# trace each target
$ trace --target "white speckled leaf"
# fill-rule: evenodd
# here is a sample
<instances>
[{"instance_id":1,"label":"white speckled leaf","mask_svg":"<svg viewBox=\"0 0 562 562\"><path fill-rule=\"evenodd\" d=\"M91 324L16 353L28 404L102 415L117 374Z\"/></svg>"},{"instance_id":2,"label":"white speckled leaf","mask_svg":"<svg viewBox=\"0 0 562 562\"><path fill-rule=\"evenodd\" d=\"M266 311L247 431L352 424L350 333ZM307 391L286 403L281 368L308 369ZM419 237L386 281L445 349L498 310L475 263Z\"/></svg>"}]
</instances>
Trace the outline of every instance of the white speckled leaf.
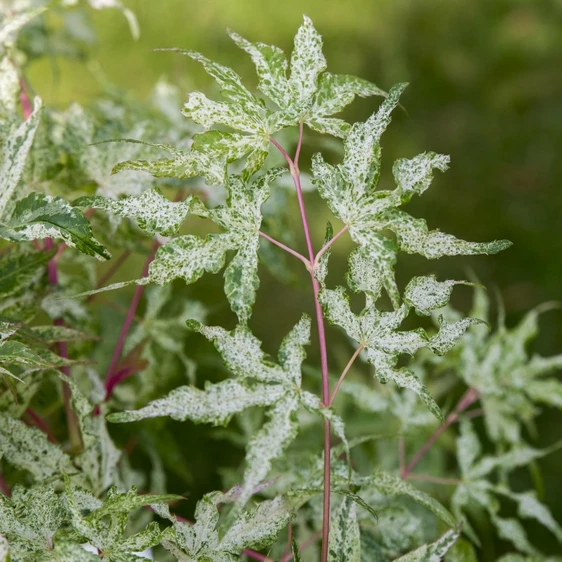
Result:
<instances>
[{"instance_id":1,"label":"white speckled leaf","mask_svg":"<svg viewBox=\"0 0 562 562\"><path fill-rule=\"evenodd\" d=\"M11 122L18 113L18 95L20 91L20 85L17 70L14 64L7 56L3 56L0 60L0 119L6 123Z\"/></svg>"},{"instance_id":2,"label":"white speckled leaf","mask_svg":"<svg viewBox=\"0 0 562 562\"><path fill-rule=\"evenodd\" d=\"M433 179L433 170L437 169L444 173L447 169L451 158L447 155L443 155L432 152L427 152L419 155L411 159L399 159L394 163L393 170L394 179L401 192L401 199L403 203L408 202L414 194L419 195L423 194L430 186Z\"/></svg>"},{"instance_id":3,"label":"white speckled leaf","mask_svg":"<svg viewBox=\"0 0 562 562\"><path fill-rule=\"evenodd\" d=\"M22 175L28 156L40 119L42 111L42 104L40 98L35 98L34 103L34 110L30 117L16 128L15 127L11 130L6 138L0 140L2 148L0 159L0 221L4 222L7 218L7 214L11 211L10 204Z\"/></svg>"},{"instance_id":4,"label":"white speckled leaf","mask_svg":"<svg viewBox=\"0 0 562 562\"><path fill-rule=\"evenodd\" d=\"M260 503L258 507L251 510L242 512L238 518L223 537L219 545L220 549L233 553L238 553L247 548L259 550L273 544L282 530L286 527L291 518L291 507L283 497L278 497L273 500Z\"/></svg>"},{"instance_id":5,"label":"white speckled leaf","mask_svg":"<svg viewBox=\"0 0 562 562\"><path fill-rule=\"evenodd\" d=\"M323 306L325 315L330 322L343 328L349 336L365 346L365 354L367 359L375 368L375 375L383 383L392 380L401 387L409 389L417 393L431 411L438 419L442 419L442 413L427 389L413 372L405 368L395 369L400 354L411 354L423 347L429 347L429 339L424 331L420 329L404 332L396 331L407 314L407 310L403 307L392 313L380 313L372 303L365 308L358 317L351 311L347 295L341 286L335 290L322 289L319 296L320 301Z\"/></svg>"},{"instance_id":6,"label":"white speckled leaf","mask_svg":"<svg viewBox=\"0 0 562 562\"><path fill-rule=\"evenodd\" d=\"M244 481L238 501L239 506L243 506L251 496L252 490L266 478L271 469L273 461L279 458L290 443L296 438L299 426L296 414L299 405L299 401L296 392L292 394L288 393L284 398L278 400L268 412L268 420L258 432L253 436L246 449L246 468L244 474Z\"/></svg>"},{"instance_id":7,"label":"white speckled leaf","mask_svg":"<svg viewBox=\"0 0 562 562\"><path fill-rule=\"evenodd\" d=\"M511 242L504 240L499 240L487 243L478 243L461 240L451 235L443 233L437 230L429 231L425 219L416 219L398 209L387 210L382 218L386 222L386 226L395 232L401 250L406 252L419 254L429 259L435 259L446 256L489 254L495 254L511 246Z\"/></svg>"},{"instance_id":8,"label":"white speckled leaf","mask_svg":"<svg viewBox=\"0 0 562 562\"><path fill-rule=\"evenodd\" d=\"M481 324L485 323L481 320L476 318L464 318L451 324L448 323L440 316L440 325L438 333L431 337L429 344L433 352L439 355L444 355L454 347L457 342L471 325Z\"/></svg>"},{"instance_id":9,"label":"white speckled leaf","mask_svg":"<svg viewBox=\"0 0 562 562\"><path fill-rule=\"evenodd\" d=\"M61 373L60 377L70 386L72 398L72 405L77 417L82 439L83 448L75 459L76 464L81 468L92 491L99 495L112 485L119 481L118 474L118 464L121 458L121 452L117 449L108 432L102 406L100 415L92 415L94 406L82 393L72 379L65 378Z\"/></svg>"},{"instance_id":10,"label":"white speckled leaf","mask_svg":"<svg viewBox=\"0 0 562 562\"><path fill-rule=\"evenodd\" d=\"M45 6L40 6L33 9L28 8L20 11L14 10L9 10L6 15L2 20L0 28L0 48L13 45L16 40L18 31L34 18L44 12L48 8Z\"/></svg>"},{"instance_id":11,"label":"white speckled leaf","mask_svg":"<svg viewBox=\"0 0 562 562\"><path fill-rule=\"evenodd\" d=\"M110 259L111 255L93 236L89 222L78 209L74 208L66 201L60 197L49 196L37 193L31 194L17 202L10 217L0 220L0 237L10 240L22 241L49 238L62 239L67 245L75 248L87 255L93 256L99 259Z\"/></svg>"},{"instance_id":12,"label":"white speckled leaf","mask_svg":"<svg viewBox=\"0 0 562 562\"><path fill-rule=\"evenodd\" d=\"M84 490L72 487L67 479L66 485L65 504L69 513L70 524L82 542L86 542L103 553L109 560L124 561L134 561L141 560L135 554L160 543L162 537L162 533L157 522L150 523L143 529L131 535L125 533L130 513L141 507L162 502L177 500L183 498L175 495L160 495L146 494L138 495L134 487L123 493L115 487L109 488L103 502Z\"/></svg>"},{"instance_id":13,"label":"white speckled leaf","mask_svg":"<svg viewBox=\"0 0 562 562\"><path fill-rule=\"evenodd\" d=\"M166 416L181 421L189 419L197 423L210 423L214 425L226 425L233 415L253 406L269 406L273 404L283 396L284 390L280 385L252 384L232 379L214 384L206 384L204 391L191 386L178 387L167 396L153 401L139 410L114 413L108 416L109 421L119 423L136 421L141 419Z\"/></svg>"},{"instance_id":14,"label":"white speckled leaf","mask_svg":"<svg viewBox=\"0 0 562 562\"><path fill-rule=\"evenodd\" d=\"M433 310L444 307L449 301L452 293L453 287L458 284L470 284L465 281L448 280L441 282L437 281L434 275L430 276L414 277L408 284L404 293L404 301L415 309L419 315L430 316Z\"/></svg>"},{"instance_id":15,"label":"white speckled leaf","mask_svg":"<svg viewBox=\"0 0 562 562\"><path fill-rule=\"evenodd\" d=\"M458 531L450 530L433 543L425 545L408 554L400 557L394 562L441 562L448 551L453 545L459 535Z\"/></svg>"},{"instance_id":16,"label":"white speckled leaf","mask_svg":"<svg viewBox=\"0 0 562 562\"><path fill-rule=\"evenodd\" d=\"M239 248L236 254L229 264L224 273L225 283L224 287L226 296L231 306L231 308L237 315L241 323L246 324L250 317L260 283L258 273L258 259L259 237L255 236L248 240L246 244Z\"/></svg>"},{"instance_id":17,"label":"white speckled leaf","mask_svg":"<svg viewBox=\"0 0 562 562\"><path fill-rule=\"evenodd\" d=\"M255 64L259 81L258 88L267 96L281 108L285 108L289 104L290 98L290 94L289 85L287 79L287 71L288 65L287 60L282 50L277 47L268 45L261 43L252 43L235 33L230 31L230 35L237 45L249 54Z\"/></svg>"},{"instance_id":18,"label":"white speckled leaf","mask_svg":"<svg viewBox=\"0 0 562 562\"><path fill-rule=\"evenodd\" d=\"M380 173L380 161L381 155L380 138L390 123L392 110L397 106L400 96L408 84L396 84L390 91L387 98L383 101L378 111L371 116L366 122L354 124L344 142L344 160L340 168L343 177L350 187L350 194L356 199L374 187L378 181Z\"/></svg>"},{"instance_id":19,"label":"white speckled leaf","mask_svg":"<svg viewBox=\"0 0 562 562\"><path fill-rule=\"evenodd\" d=\"M550 530L556 537L558 541L562 543L562 527L557 523L548 507L538 500L534 492L514 493L502 488L498 491L518 503L518 516L525 519L534 519L544 527Z\"/></svg>"},{"instance_id":20,"label":"white speckled leaf","mask_svg":"<svg viewBox=\"0 0 562 562\"><path fill-rule=\"evenodd\" d=\"M0 533L8 540L10 547L10 557L14 562L23 561L28 562L39 559L41 555L52 549L54 535L63 525L65 517L65 511L59 496L50 485L43 483L27 489L19 485L13 488L11 499L0 493Z\"/></svg>"},{"instance_id":21,"label":"white speckled leaf","mask_svg":"<svg viewBox=\"0 0 562 562\"><path fill-rule=\"evenodd\" d=\"M316 92L318 85L318 77L326 68L326 60L322 52L322 38L314 27L312 21L306 16L304 16L303 23L296 34L294 42L294 49L291 58L290 66L291 72L289 84L293 100L300 106L310 103L312 96Z\"/></svg>"},{"instance_id":22,"label":"white speckled leaf","mask_svg":"<svg viewBox=\"0 0 562 562\"><path fill-rule=\"evenodd\" d=\"M328 562L361 562L361 549L359 527L356 511L356 505L349 497L344 497L339 509L334 513L330 531Z\"/></svg>"},{"instance_id":23,"label":"white speckled leaf","mask_svg":"<svg viewBox=\"0 0 562 562\"><path fill-rule=\"evenodd\" d=\"M541 556L540 551L533 546L529 541L525 530L523 526L517 519L511 518L507 519L495 515L492 519L499 536L503 539L510 542L521 552L534 556Z\"/></svg>"},{"instance_id":24,"label":"white speckled leaf","mask_svg":"<svg viewBox=\"0 0 562 562\"><path fill-rule=\"evenodd\" d=\"M73 206L88 208L100 208L122 217L132 218L137 222L140 228L151 234L160 234L168 237L176 234L189 214L206 215L206 210L200 200L190 195L184 201L172 202L165 198L157 187L145 191L141 196L131 196L116 200L101 196L83 197L73 202Z\"/></svg>"},{"instance_id":25,"label":"white speckled leaf","mask_svg":"<svg viewBox=\"0 0 562 562\"><path fill-rule=\"evenodd\" d=\"M376 95L386 97L386 93L370 82L366 80L350 75L338 75L326 72L320 76L318 83L318 90L316 94L312 111L312 117L321 117L341 112L343 109L353 101L356 95L364 98Z\"/></svg>"},{"instance_id":26,"label":"white speckled leaf","mask_svg":"<svg viewBox=\"0 0 562 562\"><path fill-rule=\"evenodd\" d=\"M50 442L44 432L35 427L31 427L19 420L4 414L0 412L0 457L13 466L30 473L34 480L40 482L53 477L60 476L64 473L77 472L70 458L59 445Z\"/></svg>"}]
</instances>

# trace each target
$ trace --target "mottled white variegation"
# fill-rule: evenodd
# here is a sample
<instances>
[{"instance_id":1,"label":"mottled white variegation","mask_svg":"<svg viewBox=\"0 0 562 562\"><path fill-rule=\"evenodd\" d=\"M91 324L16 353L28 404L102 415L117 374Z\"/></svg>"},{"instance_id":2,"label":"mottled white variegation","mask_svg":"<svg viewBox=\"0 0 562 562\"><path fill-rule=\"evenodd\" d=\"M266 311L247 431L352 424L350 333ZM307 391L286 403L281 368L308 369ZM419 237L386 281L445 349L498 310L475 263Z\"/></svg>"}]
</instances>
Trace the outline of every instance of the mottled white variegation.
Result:
<instances>
[{"instance_id":1,"label":"mottled white variegation","mask_svg":"<svg viewBox=\"0 0 562 562\"><path fill-rule=\"evenodd\" d=\"M203 391L193 387L179 387L163 399L159 399L136 411L111 414L108 419L114 422L128 422L151 417L170 416L174 419L225 425L233 415L253 406L268 407L268 419L259 432L252 437L247 448L244 483L238 498L238 505L244 505L251 495L251 491L267 477L273 463L294 439L298 433L297 410L302 407L331 419L339 436L344 440L343 422L327 408L321 407L318 398L302 389L300 366L305 357L303 346L309 342L310 332L310 319L304 316L283 341L279 353L279 363L274 363L268 360L261 349L261 344L246 327L240 325L231 333L219 327L207 327L195 321L190 321L190 327L198 331L214 343L228 368L236 378L213 384L207 383Z\"/></svg>"},{"instance_id":2,"label":"mottled white variegation","mask_svg":"<svg viewBox=\"0 0 562 562\"><path fill-rule=\"evenodd\" d=\"M379 295L382 283L372 263L372 254L362 248L351 253L348 281L351 288L366 292L366 306L358 316L351 311L349 299L344 288L340 287L334 290L323 287L319 295L319 299L324 308L325 314L329 321L339 326L353 339L364 347L367 360L375 367L375 375L383 384L392 379L399 387L407 388L417 393L436 417L442 418L441 411L429 392L412 370L404 368L397 369L396 365L401 354L413 355L418 350L425 347L440 355L450 350L471 324L481 322L477 319L467 317L449 325L442 319L439 331L430 337L422 328L408 331L399 331L399 327L408 315L410 305L424 313L430 313L432 309L444 306L450 295L451 282L438 283L434 278L416 278L408 285L405 295L405 303L392 312L380 312L373 303ZM429 285L433 293L420 293L418 286Z\"/></svg>"},{"instance_id":3,"label":"mottled white variegation","mask_svg":"<svg viewBox=\"0 0 562 562\"><path fill-rule=\"evenodd\" d=\"M388 293L395 307L399 306L400 299L393 272L397 252L417 253L431 259L447 256L495 253L511 245L506 241L497 241L489 243L469 243L438 231L429 231L424 219L415 219L398 208L409 201L413 195L420 195L427 190L433 178L433 170L446 171L449 157L431 152L421 154L410 160L400 159L394 165L393 172L397 187L392 191L377 190L381 164L381 152L380 139L391 119L391 114L407 84L398 84L392 88L378 110L366 122L354 124L344 142L344 158L342 163L336 166L328 165L319 154L314 156L312 166L314 180L320 194L327 202L333 213L348 226L351 237L370 257L371 264L379 272L380 284ZM395 233L396 242L385 234L387 229Z\"/></svg>"},{"instance_id":4,"label":"mottled white variegation","mask_svg":"<svg viewBox=\"0 0 562 562\"><path fill-rule=\"evenodd\" d=\"M2 131L0 141L2 148L0 158L0 220L4 221L10 213L15 192L23 173L24 168L41 117L42 105L40 98L35 98L33 112L29 118L17 126L13 126L6 132ZM3 86L2 93L3 97L7 94L7 98L3 99L3 104L12 104L13 89L8 87L6 92ZM12 80L10 76L2 79Z\"/></svg>"},{"instance_id":5,"label":"mottled white variegation","mask_svg":"<svg viewBox=\"0 0 562 562\"><path fill-rule=\"evenodd\" d=\"M196 198L190 195L184 201L172 202L165 198L157 187L145 191L139 196L131 196L116 200L101 196L83 197L73 202L73 206L88 208L100 208L119 216L133 219L138 223L139 227L149 234L160 234L164 236L171 236L176 234L189 214L196 214L200 216L207 216L206 207Z\"/></svg>"},{"instance_id":6,"label":"mottled white variegation","mask_svg":"<svg viewBox=\"0 0 562 562\"><path fill-rule=\"evenodd\" d=\"M332 520L329 548L329 562L361 562L361 549L359 527L356 511L356 504L348 497L345 496L338 510L334 512L333 522Z\"/></svg>"},{"instance_id":7,"label":"mottled white variegation","mask_svg":"<svg viewBox=\"0 0 562 562\"><path fill-rule=\"evenodd\" d=\"M397 559L396 562L441 562L448 551L453 545L459 535L459 531L450 530L436 541L430 544L424 545L416 550Z\"/></svg>"},{"instance_id":8,"label":"mottled white variegation","mask_svg":"<svg viewBox=\"0 0 562 562\"><path fill-rule=\"evenodd\" d=\"M235 562L244 549L261 549L274 543L282 529L286 526L291 517L291 508L282 497L260 503L257 507L240 512L220 540L218 531L219 517L218 504L229 501L228 494L224 495L218 492L213 492L204 496L197 504L195 514L195 523L191 525L180 521L170 513L166 505L152 506L160 516L172 521L173 526L164 532L163 546L180 561L192 561Z\"/></svg>"}]
</instances>

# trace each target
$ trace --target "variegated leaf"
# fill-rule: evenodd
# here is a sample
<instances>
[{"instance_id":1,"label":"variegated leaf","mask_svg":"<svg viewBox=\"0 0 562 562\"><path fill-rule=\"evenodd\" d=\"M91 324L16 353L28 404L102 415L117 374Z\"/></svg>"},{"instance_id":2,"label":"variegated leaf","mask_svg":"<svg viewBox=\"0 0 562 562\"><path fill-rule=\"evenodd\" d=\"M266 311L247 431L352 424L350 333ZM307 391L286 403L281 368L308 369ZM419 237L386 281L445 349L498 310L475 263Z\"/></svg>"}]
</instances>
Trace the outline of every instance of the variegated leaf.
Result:
<instances>
[{"instance_id":1,"label":"variegated leaf","mask_svg":"<svg viewBox=\"0 0 562 562\"><path fill-rule=\"evenodd\" d=\"M21 241L49 238L62 239L67 245L75 248L85 254L93 256L101 260L111 258L111 254L93 237L90 224L78 209L72 207L68 202L61 198L36 193L32 193L23 199L17 202L10 217L0 220L0 237L10 240Z\"/></svg>"},{"instance_id":2,"label":"variegated leaf","mask_svg":"<svg viewBox=\"0 0 562 562\"><path fill-rule=\"evenodd\" d=\"M172 202L165 198L157 187L146 191L140 196L131 196L116 200L101 196L83 197L73 202L73 206L88 208L100 208L119 216L133 219L138 223L139 227L151 235L158 234L169 236L176 234L189 214L196 214L200 216L206 216L207 212L203 204L196 198L190 195L184 201Z\"/></svg>"},{"instance_id":3,"label":"variegated leaf","mask_svg":"<svg viewBox=\"0 0 562 562\"><path fill-rule=\"evenodd\" d=\"M355 502L345 496L337 512L335 512L331 527L328 558L329 562L361 562L361 549L359 527L357 519Z\"/></svg>"},{"instance_id":4,"label":"variegated leaf","mask_svg":"<svg viewBox=\"0 0 562 562\"><path fill-rule=\"evenodd\" d=\"M397 559L395 562L441 562L448 551L453 545L459 535L459 531L450 530L436 541L430 544L424 545L416 550Z\"/></svg>"}]
</instances>

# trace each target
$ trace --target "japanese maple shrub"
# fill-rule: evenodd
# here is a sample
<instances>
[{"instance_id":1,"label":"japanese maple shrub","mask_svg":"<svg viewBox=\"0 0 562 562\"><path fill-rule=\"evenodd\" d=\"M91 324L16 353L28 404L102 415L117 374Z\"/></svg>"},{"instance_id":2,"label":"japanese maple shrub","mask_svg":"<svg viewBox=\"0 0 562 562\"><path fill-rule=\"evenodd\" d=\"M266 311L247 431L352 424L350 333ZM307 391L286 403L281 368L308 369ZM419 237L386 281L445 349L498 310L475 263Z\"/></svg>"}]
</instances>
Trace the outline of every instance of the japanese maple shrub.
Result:
<instances>
[{"instance_id":1,"label":"japanese maple shrub","mask_svg":"<svg viewBox=\"0 0 562 562\"><path fill-rule=\"evenodd\" d=\"M200 63L217 82L223 99L215 101L198 91L190 94L180 117L177 90L161 81L149 106L114 94L91 108L44 109L38 96L32 101L24 76L27 53L18 36L29 32L48 6L31 2L1 12L0 136L0 237L7 242L1 256L1 333L0 455L4 476L0 478L0 561L135 561L147 556L160 560L228 562L241 559L352 562L476 561L480 541L470 519L484 514L514 550L502 562L552 560L531 544L519 519L501 514L505 501L516 506L519 518L534 518L562 542L562 529L533 491L511 490L509 474L548 453L525 444L525 429L538 413L536 403L562 407L562 384L549 375L562 365L562 357L529 357L525 345L537 333L538 308L510 330L500 317L499 328L490 335L488 298L478 284L418 275L400 289L393 270L400 251L428 258L496 253L511 245L506 241L471 243L433 229L407 212L406 205L429 189L435 171L446 172L449 157L431 152L397 160L392 169L395 187L379 190L382 138L407 84L397 84L387 92L358 77L327 73L321 37L307 16L297 32L290 61L279 48L229 34L256 66L261 98L246 88L236 72L193 51L177 51ZM243 470L225 474L225 492L211 491L198 500L193 523L175 515L169 504L182 499L168 489L166 474L182 470L167 427L141 445L152 465L150 476L131 467L128 448L118 449L105 422L126 423L162 416L225 427L237 415L246 452ZM293 266L308 271L315 318L303 314L282 341L276 360L268 357L248 325L260 285L260 259L275 273L279 255L285 251ZM178 307L177 279L188 285L224 270L224 294L238 322L233 331L206 324L206 307L191 299ZM195 364L184 344L191 331L213 343L231 375L224 380L195 386ZM109 343L92 303L100 292L137 285L119 334ZM299 169L307 129L339 140L344 148L335 165L316 152L308 175ZM304 189L315 189L340 225L336 233L328 222L324 242L312 239ZM333 245L348 236L355 245L348 258L347 287L333 287L327 272ZM339 377L330 365L325 320L340 328L353 347ZM378 108L366 121L350 124L337 116L356 96L380 98ZM107 281L132 253L146 255L140 278L108 285ZM467 318L447 305L457 284L474 286L474 310ZM294 250L294 234L283 228L293 195L297 200L306 251ZM459 421L453 478L444 461L452 455L437 439ZM447 388L459 383L467 389L445 419L438 403ZM299 443L299 432L318 427L323 424L323 452ZM190 215L209 222L211 233L204 237L179 232ZM158 397L161 379L180 370L192 381ZM318 336L320 371L304 364L313 323ZM100 350L111 349L104 378L90 360ZM135 17L118 2L91 2L93 8L116 7L124 10L134 34L138 32ZM361 414L368 414L381 433L357 433ZM434 328L403 328L415 315L434 319ZM347 374L361 363L369 364L377 381ZM349 421L334 410L337 398L355 406ZM91 257L116 263L100 278ZM364 308L351 307L349 291L359 294ZM52 412L59 412L66 422L53 431ZM64 14L70 2L52 2L49 7ZM423 460L433 475L413 472ZM416 479L450 508L412 483ZM483 417L484 426L477 433L472 418ZM346 428L354 427L354 439L346 439ZM122 251L113 259L107 247ZM415 357L404 367L402 356Z\"/></svg>"}]
</instances>

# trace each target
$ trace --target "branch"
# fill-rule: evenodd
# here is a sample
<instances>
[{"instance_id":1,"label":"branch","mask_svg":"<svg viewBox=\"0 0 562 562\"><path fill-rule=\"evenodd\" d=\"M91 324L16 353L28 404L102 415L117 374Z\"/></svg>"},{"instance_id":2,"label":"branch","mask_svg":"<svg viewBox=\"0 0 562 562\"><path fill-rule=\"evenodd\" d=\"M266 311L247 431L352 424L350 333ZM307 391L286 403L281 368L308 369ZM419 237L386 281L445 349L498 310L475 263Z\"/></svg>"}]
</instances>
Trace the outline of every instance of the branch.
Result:
<instances>
[{"instance_id":1,"label":"branch","mask_svg":"<svg viewBox=\"0 0 562 562\"><path fill-rule=\"evenodd\" d=\"M68 428L70 445L72 449L77 450L81 448L81 439L78 421L76 415L72 409L71 402L71 393L69 385L63 382L63 389L64 405ZM58 269L57 260L59 252L47 263L48 280L50 285L54 287L58 286ZM59 355L64 359L69 359L67 342L58 342ZM46 251L50 250L55 246L51 237L44 240L44 247ZM70 366L64 366L59 369L65 376L70 378ZM55 326L64 326L64 320L57 317L54 321Z\"/></svg>"},{"instance_id":2,"label":"branch","mask_svg":"<svg viewBox=\"0 0 562 562\"><path fill-rule=\"evenodd\" d=\"M144 285L138 285L136 289L130 305L123 325L106 374L105 381L106 393L113 380L115 371L116 371L127 336L135 316L136 311L144 290ZM153 260L159 245L158 241L155 241L143 268L142 277L147 277L150 264Z\"/></svg>"},{"instance_id":3,"label":"branch","mask_svg":"<svg viewBox=\"0 0 562 562\"><path fill-rule=\"evenodd\" d=\"M449 426L458 421L460 414L466 410L469 406L479 399L480 395L478 390L469 388L461 398L458 403L453 412L448 415L444 423L438 427L424 444L406 467L401 473L402 479L407 479L412 471L423 458L440 436Z\"/></svg>"},{"instance_id":4,"label":"branch","mask_svg":"<svg viewBox=\"0 0 562 562\"><path fill-rule=\"evenodd\" d=\"M311 266L310 261L301 254L280 242L261 231L259 231L258 234L265 239L287 252L294 256L305 264L306 268L310 271Z\"/></svg>"},{"instance_id":5,"label":"branch","mask_svg":"<svg viewBox=\"0 0 562 562\"><path fill-rule=\"evenodd\" d=\"M302 121L299 125L299 137L294 160L292 160L286 151L273 138L269 139L279 150L289 165L291 175L295 186L310 265L314 263L315 255L313 249L300 178L300 173L298 165L303 138L303 124ZM330 453L331 447L331 433L329 420L324 419L324 461L322 547L321 562L327 562L330 525L330 500L331 478L331 457ZM314 272L311 267L309 271L313 290L317 323L322 375L322 403L327 406L330 402L329 374L328 365L326 339L323 312L318 298L320 286L314 276Z\"/></svg>"},{"instance_id":6,"label":"branch","mask_svg":"<svg viewBox=\"0 0 562 562\"><path fill-rule=\"evenodd\" d=\"M342 383L348 372L357 358L361 352L365 348L365 344L361 344L354 353L344 369L334 389L329 401L328 406L331 406L334 401L338 391Z\"/></svg>"},{"instance_id":7,"label":"branch","mask_svg":"<svg viewBox=\"0 0 562 562\"><path fill-rule=\"evenodd\" d=\"M316 255L314 262L314 269L318 266L319 261L322 256L332 245L335 241L349 229L349 225L346 224L343 228L326 243Z\"/></svg>"}]
</instances>

